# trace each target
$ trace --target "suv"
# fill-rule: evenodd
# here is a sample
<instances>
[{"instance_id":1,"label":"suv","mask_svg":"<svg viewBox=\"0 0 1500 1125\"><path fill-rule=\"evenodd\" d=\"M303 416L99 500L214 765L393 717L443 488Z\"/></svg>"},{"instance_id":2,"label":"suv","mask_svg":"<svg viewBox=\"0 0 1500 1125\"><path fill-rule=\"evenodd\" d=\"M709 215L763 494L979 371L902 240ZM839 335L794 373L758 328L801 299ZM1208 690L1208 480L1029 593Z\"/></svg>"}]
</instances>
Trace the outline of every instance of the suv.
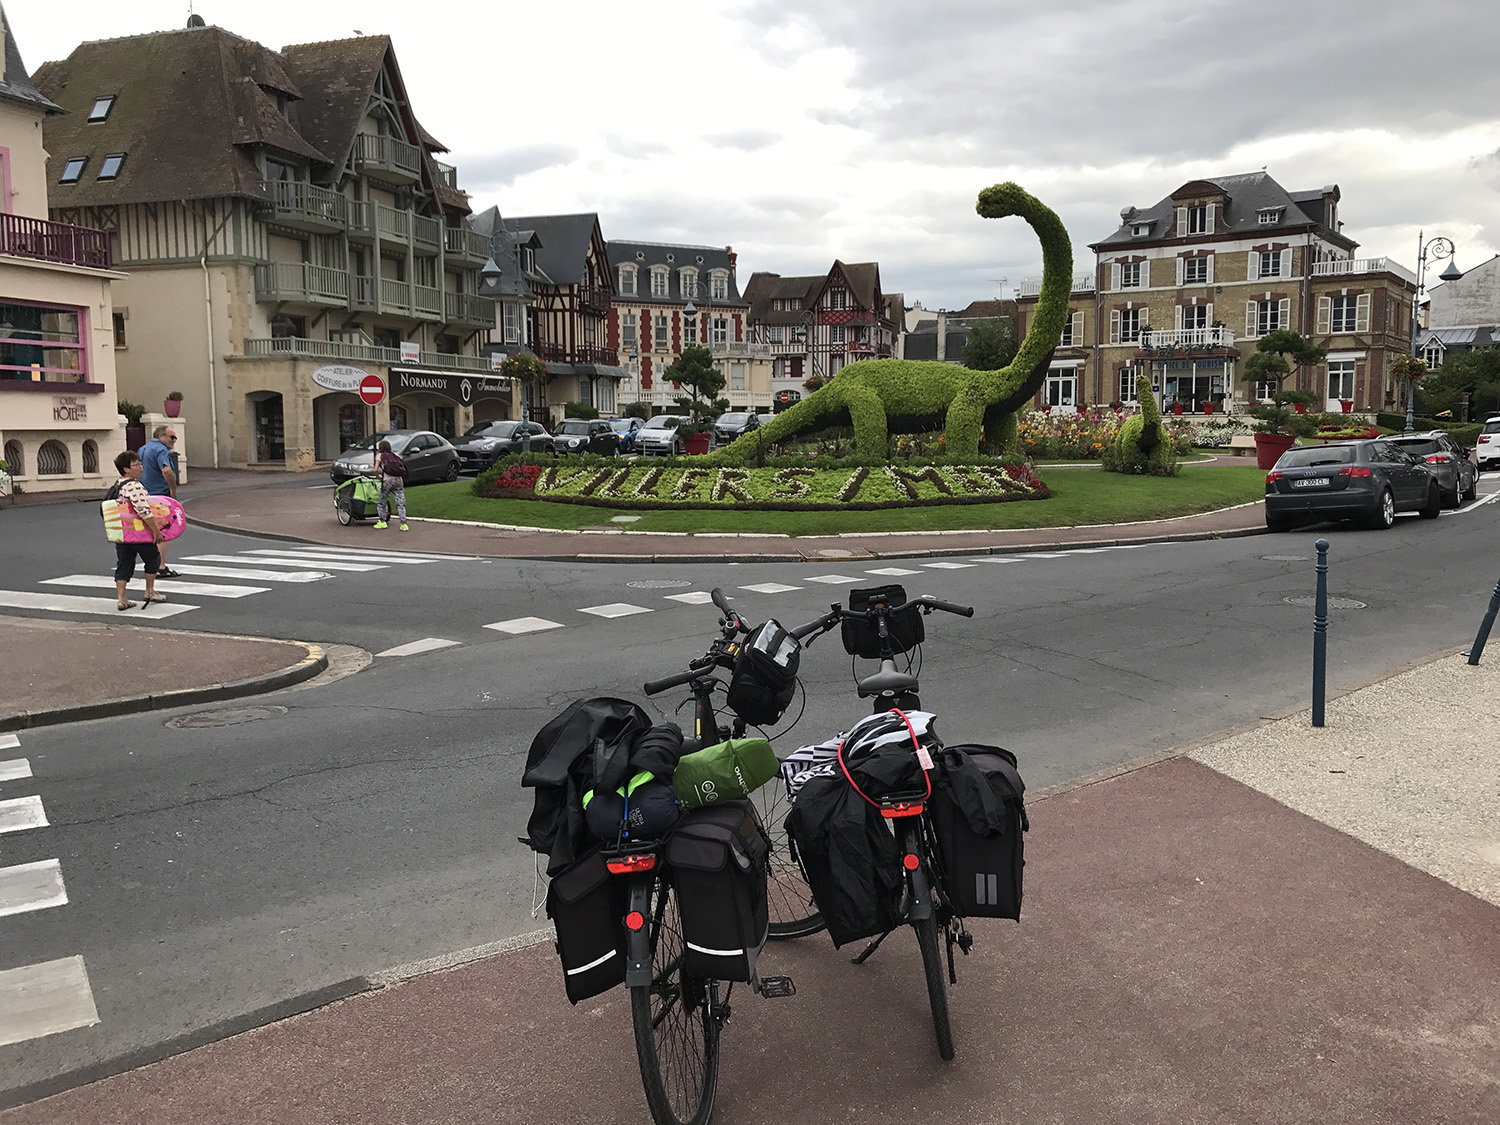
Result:
<instances>
[{"instance_id":1,"label":"suv","mask_svg":"<svg viewBox=\"0 0 1500 1125\"><path fill-rule=\"evenodd\" d=\"M714 424L713 431L716 441L720 443L728 443L747 433L758 429L760 424L758 415L752 412L731 412L720 415Z\"/></svg>"},{"instance_id":2,"label":"suv","mask_svg":"<svg viewBox=\"0 0 1500 1125\"><path fill-rule=\"evenodd\" d=\"M1388 440L1394 445L1424 460L1438 483L1446 506L1456 508L1464 502L1476 499L1478 470L1469 451L1461 446L1445 431L1438 430L1419 434L1393 435Z\"/></svg>"},{"instance_id":3,"label":"suv","mask_svg":"<svg viewBox=\"0 0 1500 1125\"><path fill-rule=\"evenodd\" d=\"M1483 471L1491 466L1495 462L1500 461L1500 415L1489 415L1483 424L1476 449L1478 471Z\"/></svg>"},{"instance_id":4,"label":"suv","mask_svg":"<svg viewBox=\"0 0 1500 1125\"><path fill-rule=\"evenodd\" d=\"M529 438L529 451L533 453L552 453L554 448L554 440L541 425L531 422L499 420L493 422L479 423L469 429L454 445L466 471L479 472L489 467L500 457L525 451L523 438Z\"/></svg>"}]
</instances>

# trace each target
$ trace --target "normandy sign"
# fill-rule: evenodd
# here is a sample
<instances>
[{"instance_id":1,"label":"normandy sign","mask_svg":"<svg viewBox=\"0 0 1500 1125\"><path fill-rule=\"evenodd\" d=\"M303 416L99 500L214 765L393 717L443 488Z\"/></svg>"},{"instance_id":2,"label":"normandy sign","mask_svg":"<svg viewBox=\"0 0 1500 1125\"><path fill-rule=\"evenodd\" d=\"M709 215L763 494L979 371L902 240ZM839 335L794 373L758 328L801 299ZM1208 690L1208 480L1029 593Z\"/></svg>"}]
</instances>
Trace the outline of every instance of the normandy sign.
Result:
<instances>
[{"instance_id":1,"label":"normandy sign","mask_svg":"<svg viewBox=\"0 0 1500 1125\"><path fill-rule=\"evenodd\" d=\"M358 393L361 384L369 373L357 367L346 365L324 365L314 370L310 377L315 384L328 390L352 393Z\"/></svg>"},{"instance_id":2,"label":"normandy sign","mask_svg":"<svg viewBox=\"0 0 1500 1125\"><path fill-rule=\"evenodd\" d=\"M509 396L511 381L507 378L477 375L455 375L429 371L416 371L391 369L392 396L408 393L423 393L434 394L464 406L471 405L476 398L495 395Z\"/></svg>"}]
</instances>

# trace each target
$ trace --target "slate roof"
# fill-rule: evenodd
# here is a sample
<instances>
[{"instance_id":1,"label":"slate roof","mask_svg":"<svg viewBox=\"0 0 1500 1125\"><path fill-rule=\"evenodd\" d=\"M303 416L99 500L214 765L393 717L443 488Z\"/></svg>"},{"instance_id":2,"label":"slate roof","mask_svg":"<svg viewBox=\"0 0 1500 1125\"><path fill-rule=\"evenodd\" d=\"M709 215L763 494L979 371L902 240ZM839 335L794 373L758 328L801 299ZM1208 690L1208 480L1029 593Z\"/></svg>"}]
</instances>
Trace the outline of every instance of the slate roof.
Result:
<instances>
[{"instance_id":1,"label":"slate roof","mask_svg":"<svg viewBox=\"0 0 1500 1125\"><path fill-rule=\"evenodd\" d=\"M1128 208L1122 213L1120 226L1115 232L1090 247L1095 250L1176 237L1175 199L1203 193L1216 188L1224 193L1227 201L1216 221L1214 237L1252 232L1281 236L1315 227L1324 236L1346 244L1352 250L1357 244L1324 225L1322 201L1326 193L1338 197L1337 184L1311 191L1288 192L1267 173L1262 171L1191 181L1148 208ZM1257 216L1264 209L1281 209L1277 223L1261 224ZM1143 223L1151 228L1148 234L1137 237L1132 232L1132 228ZM1198 240L1205 236L1191 235L1191 239Z\"/></svg>"},{"instance_id":2,"label":"slate roof","mask_svg":"<svg viewBox=\"0 0 1500 1125\"><path fill-rule=\"evenodd\" d=\"M2 5L0 5L0 34L3 38L4 64L4 75L0 82L0 98L23 104L50 114L65 112L36 88L24 64Z\"/></svg>"},{"instance_id":3,"label":"slate roof","mask_svg":"<svg viewBox=\"0 0 1500 1125\"><path fill-rule=\"evenodd\" d=\"M637 266L637 293L629 296L616 292L617 298L648 303L653 301L679 303L687 299L681 292L681 268L698 269L700 294L706 290L710 270L728 271L728 299L713 299L714 306L733 306L744 307L748 304L740 295L729 248L627 241L609 241L606 246L609 265L618 291L619 266L626 263ZM650 291L650 266L669 266L669 288L667 297L652 297ZM706 299L700 295L695 300Z\"/></svg>"},{"instance_id":4,"label":"slate roof","mask_svg":"<svg viewBox=\"0 0 1500 1125\"><path fill-rule=\"evenodd\" d=\"M862 307L884 315L883 301L877 301L877 294L880 288L879 271L878 263L845 263L836 259L833 267L842 271L858 304Z\"/></svg>"},{"instance_id":5,"label":"slate roof","mask_svg":"<svg viewBox=\"0 0 1500 1125\"><path fill-rule=\"evenodd\" d=\"M827 275L786 277L770 272L759 271L752 274L744 290L744 296L750 307L749 320L770 325L798 325L806 323L806 311L811 307L813 299L827 281ZM785 299L794 298L802 300L802 310L775 310L773 301L778 298Z\"/></svg>"},{"instance_id":6,"label":"slate roof","mask_svg":"<svg viewBox=\"0 0 1500 1125\"><path fill-rule=\"evenodd\" d=\"M538 268L551 283L562 286L580 284L584 281L588 250L598 221L598 214L590 212L570 215L536 216L500 220L505 230L513 234L526 231L534 232L541 241L535 255Z\"/></svg>"},{"instance_id":7,"label":"slate roof","mask_svg":"<svg viewBox=\"0 0 1500 1125\"><path fill-rule=\"evenodd\" d=\"M391 42L388 36L378 35L325 42L287 46L284 51L288 71L300 81L303 100L298 113L300 132L312 146L327 154L326 159L341 167L345 162Z\"/></svg>"},{"instance_id":8,"label":"slate roof","mask_svg":"<svg viewBox=\"0 0 1500 1125\"><path fill-rule=\"evenodd\" d=\"M1418 334L1418 346L1419 350L1435 340L1445 347L1460 347L1465 350L1500 345L1500 325L1483 325L1479 326L1424 328Z\"/></svg>"},{"instance_id":9,"label":"slate roof","mask_svg":"<svg viewBox=\"0 0 1500 1125\"><path fill-rule=\"evenodd\" d=\"M507 230L497 206L468 218L471 228L489 238L491 258L481 270L479 292L481 296L512 297L527 300L533 295L529 277L524 274L515 252L518 245L530 244L535 252L540 249L540 240L533 231L512 232ZM535 276L534 280L547 281L545 277Z\"/></svg>"},{"instance_id":10,"label":"slate roof","mask_svg":"<svg viewBox=\"0 0 1500 1125\"><path fill-rule=\"evenodd\" d=\"M961 319L986 319L1006 317L1014 317L1016 313L1016 303L1012 300L998 299L996 300L978 300L972 302L964 309L952 315Z\"/></svg>"}]
</instances>

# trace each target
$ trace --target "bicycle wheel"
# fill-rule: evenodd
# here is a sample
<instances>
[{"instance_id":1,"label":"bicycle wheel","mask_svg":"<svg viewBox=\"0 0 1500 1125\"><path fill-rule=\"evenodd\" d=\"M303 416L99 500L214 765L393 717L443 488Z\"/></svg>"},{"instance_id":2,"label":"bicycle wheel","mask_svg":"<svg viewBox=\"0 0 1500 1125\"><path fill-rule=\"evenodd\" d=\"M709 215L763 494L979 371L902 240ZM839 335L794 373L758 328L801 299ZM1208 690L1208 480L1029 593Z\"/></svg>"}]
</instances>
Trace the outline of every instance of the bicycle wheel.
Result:
<instances>
[{"instance_id":1,"label":"bicycle wheel","mask_svg":"<svg viewBox=\"0 0 1500 1125\"><path fill-rule=\"evenodd\" d=\"M825 928L825 923L813 900L812 894L799 865L792 856L784 824L790 805L785 785L779 775L752 794L752 799L771 843L767 888L769 923L768 936L774 940L785 940L810 935Z\"/></svg>"},{"instance_id":2,"label":"bicycle wheel","mask_svg":"<svg viewBox=\"0 0 1500 1125\"><path fill-rule=\"evenodd\" d=\"M351 502L347 498L335 497L335 505L337 513L337 518L342 525L347 526L352 522Z\"/></svg>"},{"instance_id":3,"label":"bicycle wheel","mask_svg":"<svg viewBox=\"0 0 1500 1125\"><path fill-rule=\"evenodd\" d=\"M706 1125L712 1114L716 1094L719 1050L719 1025L717 1015L717 982L687 974L682 967L684 946L674 889L664 880L658 880L654 897L651 940L653 977L650 985L629 988L637 1053L648 1105L656 1125Z\"/></svg>"},{"instance_id":4,"label":"bicycle wheel","mask_svg":"<svg viewBox=\"0 0 1500 1125\"><path fill-rule=\"evenodd\" d=\"M915 930L922 959L939 1053L942 1060L952 1060L955 1054L947 992L947 981L942 948L939 944L936 918L928 918L911 922Z\"/></svg>"}]
</instances>

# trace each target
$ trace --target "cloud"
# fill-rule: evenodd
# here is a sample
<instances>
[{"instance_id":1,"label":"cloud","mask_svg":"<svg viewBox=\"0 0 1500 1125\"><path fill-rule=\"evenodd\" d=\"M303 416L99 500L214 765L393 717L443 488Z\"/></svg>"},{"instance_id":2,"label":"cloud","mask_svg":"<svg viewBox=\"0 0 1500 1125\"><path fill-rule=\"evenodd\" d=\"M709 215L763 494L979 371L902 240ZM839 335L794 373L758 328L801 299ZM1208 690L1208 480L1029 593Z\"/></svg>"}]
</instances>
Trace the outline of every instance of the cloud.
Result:
<instances>
[{"instance_id":1,"label":"cloud","mask_svg":"<svg viewBox=\"0 0 1500 1125\"><path fill-rule=\"evenodd\" d=\"M579 150L569 145L543 143L520 146L496 152L465 156L460 167L460 176L464 182L484 185L488 187L509 186L522 176L554 167L571 164L578 158Z\"/></svg>"},{"instance_id":2,"label":"cloud","mask_svg":"<svg viewBox=\"0 0 1500 1125\"><path fill-rule=\"evenodd\" d=\"M780 140L780 134L769 130L752 128L747 128L730 132L710 135L705 138L708 142L716 147L733 149L750 152L766 148Z\"/></svg>"}]
</instances>

